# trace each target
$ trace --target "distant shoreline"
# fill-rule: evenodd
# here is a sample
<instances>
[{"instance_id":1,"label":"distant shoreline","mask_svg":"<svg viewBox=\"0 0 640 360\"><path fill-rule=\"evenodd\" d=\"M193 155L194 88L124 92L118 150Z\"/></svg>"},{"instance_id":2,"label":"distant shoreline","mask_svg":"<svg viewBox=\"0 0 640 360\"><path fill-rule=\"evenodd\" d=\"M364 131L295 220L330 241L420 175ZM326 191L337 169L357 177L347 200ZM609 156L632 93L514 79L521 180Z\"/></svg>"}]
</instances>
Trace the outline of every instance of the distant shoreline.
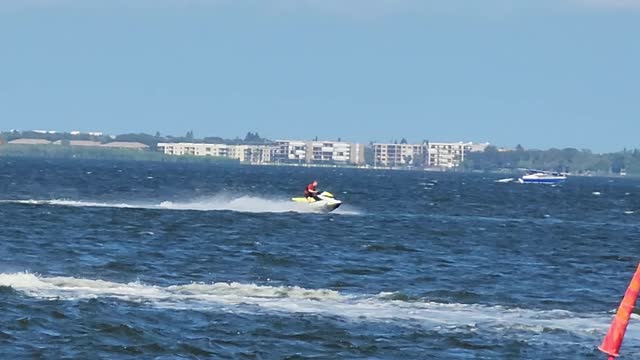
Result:
<instances>
[{"instance_id":1,"label":"distant shoreline","mask_svg":"<svg viewBox=\"0 0 640 360\"><path fill-rule=\"evenodd\" d=\"M368 165L324 164L269 163L248 163L226 158L196 156L174 155L167 155L157 152L126 149L90 148L81 148L65 149L59 145L0 145L0 158L44 160L75 160L98 161L129 161L152 162L181 163L195 163L217 165L230 165L268 167L320 168L331 169L344 169L390 171L452 173L469 173L519 176L520 171L511 169L491 170L473 170L461 168L448 169L434 168L394 167L376 167ZM629 174L624 176L610 173L595 173L589 174L569 174L570 177L636 178L640 175ZM57 151L46 152L54 147Z\"/></svg>"},{"instance_id":2,"label":"distant shoreline","mask_svg":"<svg viewBox=\"0 0 640 360\"><path fill-rule=\"evenodd\" d=\"M286 162L268 163L260 163L240 162L239 160L226 157L182 155L168 155L160 152L147 149L136 149L82 146L74 146L55 144L1 144L0 149L0 157L44 159L73 159L96 160L137 161L189 163L231 164L261 166L279 166L309 168L337 168L370 170L436 172L477 173L513 175L521 173L518 169L507 168L499 169L477 169L464 166L449 168L388 167L365 165L335 164L293 163ZM619 175L611 172L597 171L591 171L577 173L568 172L570 176L591 177L608 177L613 178L636 177L640 175L636 173L629 173L625 175Z\"/></svg>"},{"instance_id":3,"label":"distant shoreline","mask_svg":"<svg viewBox=\"0 0 640 360\"><path fill-rule=\"evenodd\" d=\"M214 163L240 163L236 160L227 158L213 157L183 156L179 157L166 155L155 151L120 148L109 148L85 146L69 146L49 144L39 144L35 145L19 144L4 144L0 146L0 157L43 159L100 160L135 161L168 162L191 162Z\"/></svg>"}]
</instances>

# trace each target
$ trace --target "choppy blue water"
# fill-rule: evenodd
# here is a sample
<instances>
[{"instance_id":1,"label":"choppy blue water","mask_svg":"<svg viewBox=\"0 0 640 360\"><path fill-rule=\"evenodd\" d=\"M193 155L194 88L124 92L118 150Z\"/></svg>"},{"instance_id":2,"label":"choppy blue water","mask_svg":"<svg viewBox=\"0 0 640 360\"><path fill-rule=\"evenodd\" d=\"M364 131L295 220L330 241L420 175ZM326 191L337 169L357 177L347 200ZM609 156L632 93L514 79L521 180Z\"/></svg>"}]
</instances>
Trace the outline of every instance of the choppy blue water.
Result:
<instances>
[{"instance_id":1,"label":"choppy blue water","mask_svg":"<svg viewBox=\"0 0 640 360\"><path fill-rule=\"evenodd\" d=\"M570 359L602 359L596 348L605 333L640 255L640 179L572 178L560 187L495 183L497 175L275 167L225 166L124 162L97 162L0 159L0 351L5 358L306 359ZM314 214L289 202L313 178L346 203L334 214ZM635 314L622 350L627 359L640 357L640 322Z\"/></svg>"}]
</instances>

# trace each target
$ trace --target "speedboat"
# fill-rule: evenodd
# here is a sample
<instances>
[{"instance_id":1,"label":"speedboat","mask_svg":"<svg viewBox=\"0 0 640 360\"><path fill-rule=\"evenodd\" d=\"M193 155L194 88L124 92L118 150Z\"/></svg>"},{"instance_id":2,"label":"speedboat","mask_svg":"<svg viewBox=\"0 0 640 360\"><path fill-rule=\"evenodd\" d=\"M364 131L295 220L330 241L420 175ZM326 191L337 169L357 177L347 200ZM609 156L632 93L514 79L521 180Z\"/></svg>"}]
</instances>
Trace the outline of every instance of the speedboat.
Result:
<instances>
[{"instance_id":1,"label":"speedboat","mask_svg":"<svg viewBox=\"0 0 640 360\"><path fill-rule=\"evenodd\" d=\"M545 171L535 170L528 170L527 173L518 179L518 183L528 183L551 184L557 184L565 181L567 178L566 174L562 173Z\"/></svg>"},{"instance_id":2,"label":"speedboat","mask_svg":"<svg viewBox=\"0 0 640 360\"><path fill-rule=\"evenodd\" d=\"M299 197L292 198L292 201L299 203L307 203L310 208L315 211L327 213L332 211L338 208L342 203L341 201L334 198L333 194L324 190L322 193L318 194L319 201L313 198Z\"/></svg>"}]
</instances>

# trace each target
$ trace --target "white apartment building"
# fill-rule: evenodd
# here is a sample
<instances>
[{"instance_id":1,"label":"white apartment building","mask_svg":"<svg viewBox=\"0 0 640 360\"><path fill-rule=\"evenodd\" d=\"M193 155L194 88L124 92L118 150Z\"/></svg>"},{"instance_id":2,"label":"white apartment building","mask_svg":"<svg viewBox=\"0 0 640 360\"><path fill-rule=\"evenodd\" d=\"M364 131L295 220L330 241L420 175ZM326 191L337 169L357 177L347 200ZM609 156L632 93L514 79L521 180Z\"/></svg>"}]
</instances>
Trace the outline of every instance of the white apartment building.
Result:
<instances>
[{"instance_id":1,"label":"white apartment building","mask_svg":"<svg viewBox=\"0 0 640 360\"><path fill-rule=\"evenodd\" d=\"M277 147L264 145L236 145L218 144L196 143L157 143L158 150L168 155L180 155L207 156L224 157L238 160L242 162L257 163L267 163L272 161L277 150Z\"/></svg>"},{"instance_id":2,"label":"white apartment building","mask_svg":"<svg viewBox=\"0 0 640 360\"><path fill-rule=\"evenodd\" d=\"M204 156L228 156L228 150L227 145L221 144L190 143L158 143L157 147L159 152L160 151L168 155L181 155Z\"/></svg>"},{"instance_id":3,"label":"white apartment building","mask_svg":"<svg viewBox=\"0 0 640 360\"><path fill-rule=\"evenodd\" d=\"M352 143L350 149L350 163L356 165L365 165L366 163L365 152L365 146L364 144L356 143Z\"/></svg>"},{"instance_id":4,"label":"white apartment building","mask_svg":"<svg viewBox=\"0 0 640 360\"><path fill-rule=\"evenodd\" d=\"M373 143L374 157L374 166L395 167L410 166L424 166L424 161L427 150L427 144L407 144L385 143Z\"/></svg>"},{"instance_id":5,"label":"white apartment building","mask_svg":"<svg viewBox=\"0 0 640 360\"><path fill-rule=\"evenodd\" d=\"M307 161L311 163L333 163L348 164L361 165L365 163L364 154L364 144L328 141L313 141L308 143Z\"/></svg>"},{"instance_id":6,"label":"white apartment building","mask_svg":"<svg viewBox=\"0 0 640 360\"><path fill-rule=\"evenodd\" d=\"M275 162L282 163L290 163L292 162L303 163L307 161L307 142L303 141L291 140L277 140L276 145L278 149L275 160Z\"/></svg>"},{"instance_id":7,"label":"white apartment building","mask_svg":"<svg viewBox=\"0 0 640 360\"><path fill-rule=\"evenodd\" d=\"M192 143L158 143L158 150L168 155L183 155L224 157L238 160L242 162L258 164L263 163L331 164L342 164L365 165L365 148L363 144L334 141L318 141L278 140L275 145L239 145ZM377 167L402 167L406 166L444 168L453 168L460 166L469 152L484 151L489 144L474 144L470 142L430 142L421 144L405 144L377 143L373 144L373 150L374 156L373 165Z\"/></svg>"},{"instance_id":8,"label":"white apartment building","mask_svg":"<svg viewBox=\"0 0 640 360\"><path fill-rule=\"evenodd\" d=\"M280 162L290 162L316 164L346 164L361 165L365 163L364 152L364 144L342 142L340 141L310 141L288 140L277 140L278 150L275 161Z\"/></svg>"},{"instance_id":9,"label":"white apartment building","mask_svg":"<svg viewBox=\"0 0 640 360\"><path fill-rule=\"evenodd\" d=\"M484 151L485 148L489 145L488 143L482 144L474 144L470 142L428 142L428 167L452 168L460 166L465 159L465 156L470 152Z\"/></svg>"},{"instance_id":10,"label":"white apartment building","mask_svg":"<svg viewBox=\"0 0 640 360\"><path fill-rule=\"evenodd\" d=\"M478 144L474 144L470 142L429 142L422 144L405 144L377 143L373 144L374 156L374 166L395 167L413 166L422 167L447 168L453 168L461 165L465 158L466 153L485 150L489 143Z\"/></svg>"},{"instance_id":11,"label":"white apartment building","mask_svg":"<svg viewBox=\"0 0 640 360\"><path fill-rule=\"evenodd\" d=\"M252 163L252 164L271 163L278 149L278 148L274 146L258 145L231 145L229 151L229 158L237 159L241 162Z\"/></svg>"}]
</instances>

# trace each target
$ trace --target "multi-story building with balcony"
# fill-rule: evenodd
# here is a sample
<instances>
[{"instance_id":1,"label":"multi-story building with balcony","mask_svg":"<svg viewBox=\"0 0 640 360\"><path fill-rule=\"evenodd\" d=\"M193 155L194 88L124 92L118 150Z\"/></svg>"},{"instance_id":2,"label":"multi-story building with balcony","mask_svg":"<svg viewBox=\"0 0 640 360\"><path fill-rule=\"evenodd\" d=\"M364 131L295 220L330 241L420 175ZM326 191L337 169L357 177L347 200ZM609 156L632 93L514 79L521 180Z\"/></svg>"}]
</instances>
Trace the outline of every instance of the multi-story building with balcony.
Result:
<instances>
[{"instance_id":1,"label":"multi-story building with balcony","mask_svg":"<svg viewBox=\"0 0 640 360\"><path fill-rule=\"evenodd\" d=\"M374 166L391 167L417 166L419 167L424 166L424 161L427 150L427 144L408 144L404 143L400 144L394 143L373 143L374 159Z\"/></svg>"},{"instance_id":2,"label":"multi-story building with balcony","mask_svg":"<svg viewBox=\"0 0 640 360\"><path fill-rule=\"evenodd\" d=\"M230 150L229 157L236 159L242 162L251 163L253 164L270 163L272 162L278 149L276 146L260 145L231 145Z\"/></svg>"},{"instance_id":3,"label":"multi-story building with balcony","mask_svg":"<svg viewBox=\"0 0 640 360\"><path fill-rule=\"evenodd\" d=\"M471 152L480 152L485 150L489 145L489 143L485 143L475 144L471 142L428 142L428 167L434 167L451 168L459 166L464 162L466 155Z\"/></svg>"},{"instance_id":4,"label":"multi-story building with balcony","mask_svg":"<svg viewBox=\"0 0 640 360\"><path fill-rule=\"evenodd\" d=\"M277 151L277 147L268 145L235 145L219 144L197 143L158 143L158 150L168 155L180 155L207 156L224 157L238 160L242 162L253 163L267 163L272 161Z\"/></svg>"},{"instance_id":5,"label":"multi-story building with balcony","mask_svg":"<svg viewBox=\"0 0 640 360\"><path fill-rule=\"evenodd\" d=\"M278 151L275 162L293 163L320 164L342 164L363 165L365 162L364 154L365 150L363 144L351 143L337 141L310 141L288 140L277 140Z\"/></svg>"},{"instance_id":6,"label":"multi-story building with balcony","mask_svg":"<svg viewBox=\"0 0 640 360\"><path fill-rule=\"evenodd\" d=\"M374 158L374 166L379 167L404 167L408 166L440 168L453 168L461 165L467 153L477 151L483 151L490 144L474 144L470 142L426 142L422 144L390 143L377 143L373 144Z\"/></svg>"},{"instance_id":7,"label":"multi-story building with balcony","mask_svg":"<svg viewBox=\"0 0 640 360\"><path fill-rule=\"evenodd\" d=\"M291 140L277 140L276 143L277 151L273 160L278 163L307 163L307 142L303 141Z\"/></svg>"},{"instance_id":8,"label":"multi-story building with balcony","mask_svg":"<svg viewBox=\"0 0 640 360\"><path fill-rule=\"evenodd\" d=\"M430 167L451 168L459 166L464 160L465 153L469 151L471 143L455 142L457 143L431 142L428 145L428 166Z\"/></svg>"}]
</instances>

